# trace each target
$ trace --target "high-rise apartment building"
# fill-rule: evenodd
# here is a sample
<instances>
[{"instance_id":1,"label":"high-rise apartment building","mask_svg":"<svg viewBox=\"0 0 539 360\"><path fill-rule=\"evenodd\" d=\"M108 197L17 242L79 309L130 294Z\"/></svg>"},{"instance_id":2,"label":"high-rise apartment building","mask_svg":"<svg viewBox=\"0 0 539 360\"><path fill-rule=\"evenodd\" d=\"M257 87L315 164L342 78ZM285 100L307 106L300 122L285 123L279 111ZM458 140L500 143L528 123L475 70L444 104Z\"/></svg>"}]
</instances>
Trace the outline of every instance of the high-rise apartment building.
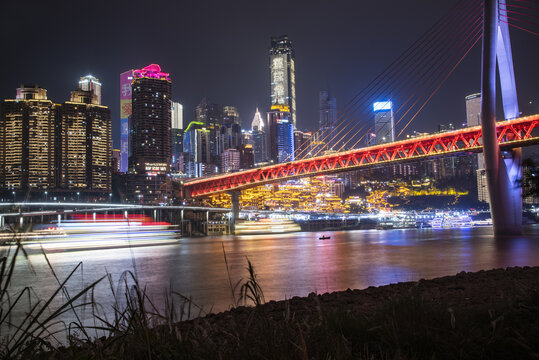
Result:
<instances>
[{"instance_id":1,"label":"high-rise apartment building","mask_svg":"<svg viewBox=\"0 0 539 360\"><path fill-rule=\"evenodd\" d=\"M127 173L129 165L129 157L131 153L129 141L130 139L130 125L129 120L132 113L132 84L134 77L134 70L129 70L120 74L120 138L121 164L120 162L121 172Z\"/></svg>"},{"instance_id":2,"label":"high-rise apartment building","mask_svg":"<svg viewBox=\"0 0 539 360\"><path fill-rule=\"evenodd\" d=\"M57 129L60 141L57 146L58 156L57 169L58 189L67 191L78 190L85 191L86 196L92 194L96 195L110 192L111 186L110 172L111 166L111 122L109 109L105 106L99 105L97 95L91 90L86 91L80 89L72 92L70 100L58 106L58 118Z\"/></svg>"},{"instance_id":3,"label":"high-rise apartment building","mask_svg":"<svg viewBox=\"0 0 539 360\"><path fill-rule=\"evenodd\" d=\"M155 203L162 200L165 193L161 190L167 179L167 174L170 170L171 156L171 81L168 73L162 72L160 66L156 64L151 64L139 70L134 70L132 88L131 140L130 170L132 175L128 182L129 192L133 200L140 203Z\"/></svg>"},{"instance_id":4,"label":"high-rise apartment building","mask_svg":"<svg viewBox=\"0 0 539 360\"><path fill-rule=\"evenodd\" d=\"M221 154L222 161L221 170L222 173L240 171L240 150L233 148L227 149Z\"/></svg>"},{"instance_id":5,"label":"high-rise apartment building","mask_svg":"<svg viewBox=\"0 0 539 360\"><path fill-rule=\"evenodd\" d=\"M267 112L268 120L268 141L269 159L274 163L280 163L294 160L294 128L290 118L290 113L288 107L284 106L273 106L271 111Z\"/></svg>"},{"instance_id":6,"label":"high-rise apartment building","mask_svg":"<svg viewBox=\"0 0 539 360\"><path fill-rule=\"evenodd\" d=\"M295 82L295 54L290 41L287 35L276 37L271 37L271 47L269 52L270 72L270 80L271 106L284 106L288 107L290 114L290 120L295 130L296 126L296 105Z\"/></svg>"},{"instance_id":7,"label":"high-rise apartment building","mask_svg":"<svg viewBox=\"0 0 539 360\"><path fill-rule=\"evenodd\" d=\"M55 117L56 105L47 99L47 91L37 86L22 85L17 91L16 99L7 99L2 102L0 121L0 187L4 190L17 190L44 189L53 188L55 184L55 148L56 144L55 125Z\"/></svg>"},{"instance_id":8,"label":"high-rise apartment building","mask_svg":"<svg viewBox=\"0 0 539 360\"><path fill-rule=\"evenodd\" d=\"M101 87L102 85L97 78L91 75L87 75L83 77L80 77L79 84L79 89L86 91L90 91L94 93L96 95L97 99L97 104L101 106Z\"/></svg>"},{"instance_id":9,"label":"high-rise apartment building","mask_svg":"<svg viewBox=\"0 0 539 360\"><path fill-rule=\"evenodd\" d=\"M111 188L111 131L110 112L107 107L98 104L98 96L91 90L86 91L81 89L72 92L70 100L60 104L54 104L47 98L45 90L35 86L23 86L17 90L17 98L13 100L5 100L2 104L2 115L0 119L0 152L1 156L0 185L2 189L19 189L26 193L37 190L45 190L68 199L74 190L84 197L90 197L94 199L107 198Z\"/></svg>"},{"instance_id":10,"label":"high-rise apartment building","mask_svg":"<svg viewBox=\"0 0 539 360\"><path fill-rule=\"evenodd\" d=\"M375 121L375 144L379 144L391 142L395 141L394 128L394 121L393 116L392 101L383 101L381 102L375 102L373 106Z\"/></svg>"}]
</instances>

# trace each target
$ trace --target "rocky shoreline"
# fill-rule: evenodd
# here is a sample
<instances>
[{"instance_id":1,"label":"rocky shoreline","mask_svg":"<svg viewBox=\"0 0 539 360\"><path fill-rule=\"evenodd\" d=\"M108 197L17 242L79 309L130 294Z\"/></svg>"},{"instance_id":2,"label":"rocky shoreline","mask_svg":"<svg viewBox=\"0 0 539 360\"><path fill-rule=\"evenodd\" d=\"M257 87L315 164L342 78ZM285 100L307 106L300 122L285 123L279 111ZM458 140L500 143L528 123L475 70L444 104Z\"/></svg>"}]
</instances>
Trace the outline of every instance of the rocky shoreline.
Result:
<instances>
[{"instance_id":1,"label":"rocky shoreline","mask_svg":"<svg viewBox=\"0 0 539 360\"><path fill-rule=\"evenodd\" d=\"M38 357L52 359L91 358L144 359L424 359L539 359L539 266L533 267L517 267L474 272L462 272L452 276L372 287L361 290L349 290L317 295L312 293L305 297L296 297L283 301L272 301L252 307L240 306L227 311L177 323L166 319L172 319L169 313L162 316L159 324L151 324L151 315L136 305L125 316L128 321L110 336L94 340L74 341L71 345L42 354Z\"/></svg>"},{"instance_id":2,"label":"rocky shoreline","mask_svg":"<svg viewBox=\"0 0 539 360\"><path fill-rule=\"evenodd\" d=\"M275 320L283 319L283 314L292 313L297 317L308 317L318 312L321 308L326 310L339 309L344 309L349 313L367 315L390 302L411 296L418 297L424 302L442 304L451 307L467 307L481 305L494 305L506 302L507 300L527 296L534 293L539 295L539 266L534 267L512 267L505 269L482 270L477 272L461 272L452 276L446 276L427 280L423 279L418 281L402 282L376 287L372 286L361 290L348 290L321 294L312 293L305 297L294 297L288 300L276 301L270 301L262 305L260 310ZM237 320L239 316L248 316L255 308L242 306L221 313L208 315L185 323L207 322L224 325L233 318Z\"/></svg>"}]
</instances>

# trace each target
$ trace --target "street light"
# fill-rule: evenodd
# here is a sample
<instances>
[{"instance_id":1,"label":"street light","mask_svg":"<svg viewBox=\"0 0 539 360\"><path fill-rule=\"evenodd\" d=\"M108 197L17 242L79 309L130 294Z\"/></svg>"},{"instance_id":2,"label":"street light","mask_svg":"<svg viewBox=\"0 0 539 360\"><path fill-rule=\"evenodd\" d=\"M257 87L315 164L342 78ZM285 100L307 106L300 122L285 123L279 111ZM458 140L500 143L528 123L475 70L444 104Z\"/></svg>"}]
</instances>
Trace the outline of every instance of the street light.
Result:
<instances>
[{"instance_id":1,"label":"street light","mask_svg":"<svg viewBox=\"0 0 539 360\"><path fill-rule=\"evenodd\" d=\"M77 202L80 202L80 192L77 192L78 199Z\"/></svg>"},{"instance_id":2,"label":"street light","mask_svg":"<svg viewBox=\"0 0 539 360\"><path fill-rule=\"evenodd\" d=\"M112 203L112 193L109 193L109 203Z\"/></svg>"},{"instance_id":3,"label":"street light","mask_svg":"<svg viewBox=\"0 0 539 360\"><path fill-rule=\"evenodd\" d=\"M48 192L46 191L44 192L45 198L45 202L49 201L48 200Z\"/></svg>"},{"instance_id":4,"label":"street light","mask_svg":"<svg viewBox=\"0 0 539 360\"><path fill-rule=\"evenodd\" d=\"M15 191L12 192L13 198L13 203L15 203L15 200L16 196L14 195L16 195Z\"/></svg>"}]
</instances>

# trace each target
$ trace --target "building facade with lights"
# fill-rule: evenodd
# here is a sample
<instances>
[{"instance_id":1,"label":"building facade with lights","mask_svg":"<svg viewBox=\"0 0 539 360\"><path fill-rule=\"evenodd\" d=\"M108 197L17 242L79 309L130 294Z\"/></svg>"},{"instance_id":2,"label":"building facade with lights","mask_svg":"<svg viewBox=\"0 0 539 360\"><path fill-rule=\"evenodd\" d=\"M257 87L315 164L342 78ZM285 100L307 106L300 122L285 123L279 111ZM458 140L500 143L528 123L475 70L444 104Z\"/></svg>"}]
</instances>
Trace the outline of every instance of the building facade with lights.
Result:
<instances>
[{"instance_id":1,"label":"building facade with lights","mask_svg":"<svg viewBox=\"0 0 539 360\"><path fill-rule=\"evenodd\" d=\"M110 110L105 106L99 105L98 97L94 92L80 89L72 92L70 100L58 106L58 118L57 129L59 141L57 145L57 190L70 192L76 190L84 191L85 197L89 197L93 194L105 198L111 189L111 127Z\"/></svg>"},{"instance_id":2,"label":"building facade with lights","mask_svg":"<svg viewBox=\"0 0 539 360\"><path fill-rule=\"evenodd\" d=\"M134 70L132 69L120 74L120 146L121 160L120 164L121 172L126 173L129 167L130 145L130 119L132 112L132 84L134 77Z\"/></svg>"},{"instance_id":3,"label":"building facade with lights","mask_svg":"<svg viewBox=\"0 0 539 360\"><path fill-rule=\"evenodd\" d=\"M373 105L374 114L375 144L379 144L391 142L395 140L394 130L393 107L391 101L383 101L381 102L375 102Z\"/></svg>"},{"instance_id":4,"label":"building facade with lights","mask_svg":"<svg viewBox=\"0 0 539 360\"><path fill-rule=\"evenodd\" d=\"M294 161L294 127L290 119L291 115L287 106L278 106L274 105L271 110L267 113L268 122L268 142L269 160L274 163L279 163L291 161Z\"/></svg>"},{"instance_id":5,"label":"building facade with lights","mask_svg":"<svg viewBox=\"0 0 539 360\"><path fill-rule=\"evenodd\" d=\"M296 127L296 110L295 75L295 53L292 47L292 44L287 35L276 37L271 37L271 47L269 51L270 73L270 82L271 106L275 105L288 107L290 114L290 120L294 130Z\"/></svg>"},{"instance_id":6,"label":"building facade with lights","mask_svg":"<svg viewBox=\"0 0 539 360\"><path fill-rule=\"evenodd\" d=\"M75 191L79 200L81 195L87 199L107 199L111 189L111 127L110 112L107 107L98 104L98 96L91 90L86 91L81 89L72 92L70 100L60 104L55 104L48 100L46 90L40 88L36 85L28 86L22 85L17 91L16 99L3 101L0 122L0 152L1 156L0 185L3 191L12 191L14 199L23 195L27 198L32 198L43 199L39 192L62 199L72 199Z\"/></svg>"},{"instance_id":7,"label":"building facade with lights","mask_svg":"<svg viewBox=\"0 0 539 360\"><path fill-rule=\"evenodd\" d=\"M141 69L133 71L132 96L132 108L130 132L131 154L129 161L129 167L130 175L128 181L128 191L131 201L150 204L165 201L167 182L167 175L170 171L171 153L171 81L168 73L162 72L160 66L156 64L151 64Z\"/></svg>"},{"instance_id":8,"label":"building facade with lights","mask_svg":"<svg viewBox=\"0 0 539 360\"><path fill-rule=\"evenodd\" d=\"M47 99L47 91L35 85L22 85L17 91L16 99L7 99L2 102L0 121L0 187L5 191L28 191L32 189L41 190L54 188L56 172L55 161L55 148L57 139L55 134L56 106L52 101Z\"/></svg>"},{"instance_id":9,"label":"building facade with lights","mask_svg":"<svg viewBox=\"0 0 539 360\"><path fill-rule=\"evenodd\" d=\"M183 151L183 107L181 103L171 101L171 166L174 171L179 171L179 159L181 158Z\"/></svg>"}]
</instances>

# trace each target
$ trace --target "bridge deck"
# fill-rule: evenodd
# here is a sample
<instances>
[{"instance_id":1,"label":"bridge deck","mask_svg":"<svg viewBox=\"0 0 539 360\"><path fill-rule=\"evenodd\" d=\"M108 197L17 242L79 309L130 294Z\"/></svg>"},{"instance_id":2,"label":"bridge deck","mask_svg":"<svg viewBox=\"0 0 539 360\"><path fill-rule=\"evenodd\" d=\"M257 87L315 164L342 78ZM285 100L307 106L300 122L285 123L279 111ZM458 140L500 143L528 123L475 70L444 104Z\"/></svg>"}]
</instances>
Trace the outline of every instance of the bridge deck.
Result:
<instances>
[{"instance_id":1,"label":"bridge deck","mask_svg":"<svg viewBox=\"0 0 539 360\"><path fill-rule=\"evenodd\" d=\"M297 178L350 171L370 166L422 159L424 158L449 156L461 153L482 152L481 126L476 126L419 137L332 154L232 173L187 181L183 184L193 197L202 196L223 192L248 188L270 183L284 181ZM539 128L539 114L511 120L499 122L497 126L498 142L502 148L516 148L539 143L539 134L534 134L534 129Z\"/></svg>"}]
</instances>

